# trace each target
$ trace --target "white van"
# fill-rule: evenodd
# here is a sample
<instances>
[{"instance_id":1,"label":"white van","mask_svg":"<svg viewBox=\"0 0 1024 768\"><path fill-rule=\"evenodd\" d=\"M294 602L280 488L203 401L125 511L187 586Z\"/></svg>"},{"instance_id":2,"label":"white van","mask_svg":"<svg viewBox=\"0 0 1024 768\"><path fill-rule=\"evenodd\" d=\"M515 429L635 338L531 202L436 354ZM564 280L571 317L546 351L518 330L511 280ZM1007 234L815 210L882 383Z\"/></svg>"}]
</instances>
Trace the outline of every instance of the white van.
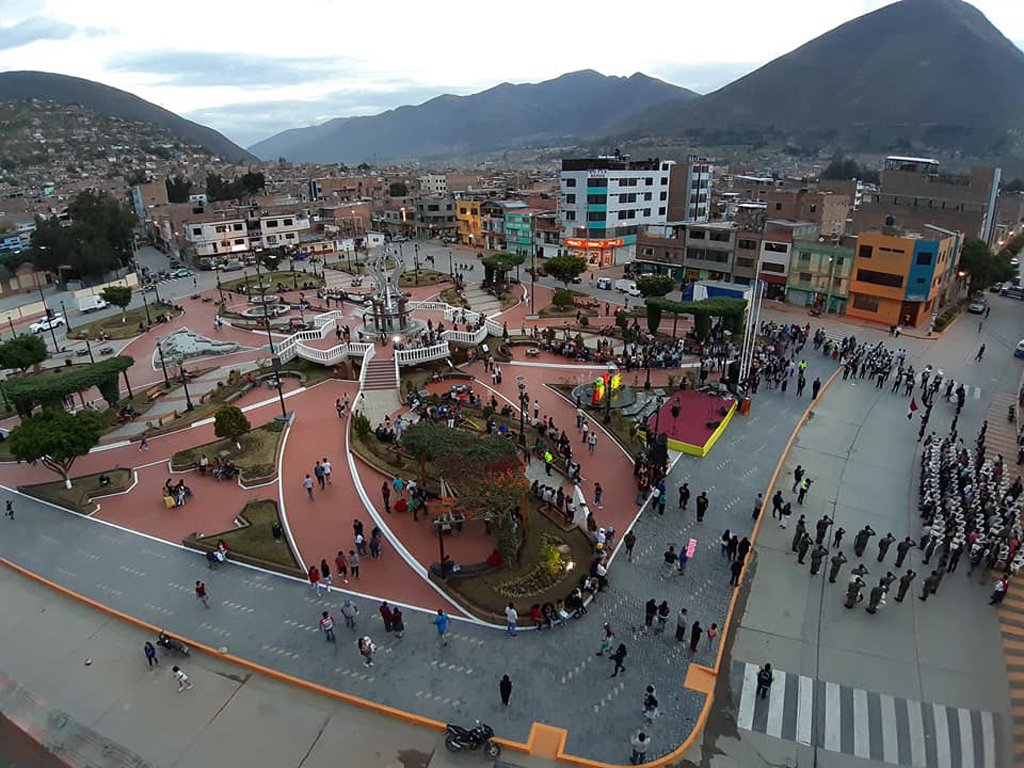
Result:
<instances>
[{"instance_id":1,"label":"white van","mask_svg":"<svg viewBox=\"0 0 1024 768\"><path fill-rule=\"evenodd\" d=\"M599 277L596 281L596 286L598 289L611 290L613 287L613 282L611 278L605 276L603 277Z\"/></svg>"},{"instance_id":2,"label":"white van","mask_svg":"<svg viewBox=\"0 0 1024 768\"><path fill-rule=\"evenodd\" d=\"M620 279L615 281L614 287L617 291L634 297L639 297L641 294L634 280L627 279Z\"/></svg>"},{"instance_id":3,"label":"white van","mask_svg":"<svg viewBox=\"0 0 1024 768\"><path fill-rule=\"evenodd\" d=\"M110 305L102 297L95 295L83 297L78 299L78 308L80 312L85 313L103 309Z\"/></svg>"}]
</instances>

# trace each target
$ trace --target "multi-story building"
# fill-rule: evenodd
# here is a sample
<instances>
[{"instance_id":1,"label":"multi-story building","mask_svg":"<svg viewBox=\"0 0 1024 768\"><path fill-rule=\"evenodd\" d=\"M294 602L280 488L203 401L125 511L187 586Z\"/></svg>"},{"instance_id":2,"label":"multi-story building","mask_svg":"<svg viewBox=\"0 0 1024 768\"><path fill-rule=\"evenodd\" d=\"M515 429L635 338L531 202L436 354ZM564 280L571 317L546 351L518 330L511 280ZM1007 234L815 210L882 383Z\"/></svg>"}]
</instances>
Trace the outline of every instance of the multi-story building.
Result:
<instances>
[{"instance_id":1,"label":"multi-story building","mask_svg":"<svg viewBox=\"0 0 1024 768\"><path fill-rule=\"evenodd\" d=\"M750 284L758 274L758 265L762 244L762 234L760 230L741 229L737 233L733 267L733 277L736 282L744 284Z\"/></svg>"},{"instance_id":2,"label":"multi-story building","mask_svg":"<svg viewBox=\"0 0 1024 768\"><path fill-rule=\"evenodd\" d=\"M300 241L302 235L310 230L310 218L307 214L290 210L288 212L274 213L269 211L251 212L247 222L251 247L255 250L297 246Z\"/></svg>"},{"instance_id":3,"label":"multi-story building","mask_svg":"<svg viewBox=\"0 0 1024 768\"><path fill-rule=\"evenodd\" d=\"M458 240L463 245L473 247L483 244L483 223L481 213L481 200L469 198L458 198L455 202L455 214Z\"/></svg>"},{"instance_id":4,"label":"multi-story building","mask_svg":"<svg viewBox=\"0 0 1024 768\"><path fill-rule=\"evenodd\" d=\"M579 159L564 159L561 165L559 210L563 224L562 241L566 250L586 257L590 266L601 267L631 260L635 255L637 235L647 226L685 219L685 195L675 201L672 197L672 187L680 191L686 183L685 169L681 169L672 161L653 159L634 161L621 156Z\"/></svg>"},{"instance_id":5,"label":"multi-story building","mask_svg":"<svg viewBox=\"0 0 1024 768\"><path fill-rule=\"evenodd\" d=\"M930 327L942 305L953 299L957 284L956 271L962 245L962 234L930 226L922 232L906 232L889 226L883 231L861 233L857 236L854 262L850 281L849 300L846 312L850 316L894 326Z\"/></svg>"},{"instance_id":6,"label":"multi-story building","mask_svg":"<svg viewBox=\"0 0 1024 768\"><path fill-rule=\"evenodd\" d=\"M505 235L505 250L511 254L529 256L534 253L534 216L540 212L532 208L526 207L522 208L511 208L505 211L504 231Z\"/></svg>"},{"instance_id":7,"label":"multi-story building","mask_svg":"<svg viewBox=\"0 0 1024 768\"><path fill-rule=\"evenodd\" d=\"M543 258L549 258L562 254L561 239L561 227L556 212L546 211L533 216L534 232L534 253Z\"/></svg>"},{"instance_id":8,"label":"multi-story building","mask_svg":"<svg viewBox=\"0 0 1024 768\"><path fill-rule=\"evenodd\" d=\"M973 168L969 174L941 173L938 161L926 158L892 156L886 159L881 175L879 190L869 195L865 193L862 203L854 213L852 232L857 234L879 230L890 220L896 228L911 231L920 231L928 224L964 233L965 237L977 237L991 245L996 228L994 222L1001 175L1001 168Z\"/></svg>"},{"instance_id":9,"label":"multi-story building","mask_svg":"<svg viewBox=\"0 0 1024 768\"><path fill-rule=\"evenodd\" d=\"M712 178L714 171L714 167L709 160L696 156L689 156L683 170L685 177L682 181L683 211L683 218L688 221L708 221L710 217L712 190ZM678 192L672 186L670 181L669 199L677 198Z\"/></svg>"},{"instance_id":10,"label":"multi-story building","mask_svg":"<svg viewBox=\"0 0 1024 768\"><path fill-rule=\"evenodd\" d=\"M1010 192L1002 191L997 204L993 235L993 247L999 249L1010 239L1020 232L1024 223L1024 191Z\"/></svg>"},{"instance_id":11,"label":"multi-story building","mask_svg":"<svg viewBox=\"0 0 1024 768\"><path fill-rule=\"evenodd\" d=\"M147 183L134 185L131 190L134 211L140 222L145 222L150 208L168 205L168 193L164 179L156 178Z\"/></svg>"},{"instance_id":12,"label":"multi-story building","mask_svg":"<svg viewBox=\"0 0 1024 768\"><path fill-rule=\"evenodd\" d=\"M815 222L818 226L817 234L829 238L840 237L844 231L851 207L850 196L813 190L804 187L793 189L772 189L765 194L766 214L773 219L785 219Z\"/></svg>"},{"instance_id":13,"label":"multi-story building","mask_svg":"<svg viewBox=\"0 0 1024 768\"><path fill-rule=\"evenodd\" d=\"M691 282L699 280L728 280L731 276L738 229L732 222L673 222L650 227L638 236L636 266L638 273L670 274L679 282Z\"/></svg>"},{"instance_id":14,"label":"multi-story building","mask_svg":"<svg viewBox=\"0 0 1024 768\"><path fill-rule=\"evenodd\" d=\"M193 214L183 224L184 237L195 257L199 258L225 256L248 253L251 249L250 231L246 217L227 211L216 211L208 213Z\"/></svg>"},{"instance_id":15,"label":"multi-story building","mask_svg":"<svg viewBox=\"0 0 1024 768\"><path fill-rule=\"evenodd\" d=\"M786 299L789 304L819 308L835 314L844 314L849 296L850 275L854 264L854 252L852 248L829 243L805 242L793 242L787 281Z\"/></svg>"},{"instance_id":16,"label":"multi-story building","mask_svg":"<svg viewBox=\"0 0 1024 768\"><path fill-rule=\"evenodd\" d=\"M447 236L455 236L456 232L455 205L454 199L446 194L439 196L425 196L417 198L414 204L415 218L415 229L414 234L418 237L429 238Z\"/></svg>"},{"instance_id":17,"label":"multi-story building","mask_svg":"<svg viewBox=\"0 0 1024 768\"><path fill-rule=\"evenodd\" d=\"M446 175L442 174L435 174L431 173L418 177L420 194L429 197L439 197L448 195L449 189Z\"/></svg>"}]
</instances>

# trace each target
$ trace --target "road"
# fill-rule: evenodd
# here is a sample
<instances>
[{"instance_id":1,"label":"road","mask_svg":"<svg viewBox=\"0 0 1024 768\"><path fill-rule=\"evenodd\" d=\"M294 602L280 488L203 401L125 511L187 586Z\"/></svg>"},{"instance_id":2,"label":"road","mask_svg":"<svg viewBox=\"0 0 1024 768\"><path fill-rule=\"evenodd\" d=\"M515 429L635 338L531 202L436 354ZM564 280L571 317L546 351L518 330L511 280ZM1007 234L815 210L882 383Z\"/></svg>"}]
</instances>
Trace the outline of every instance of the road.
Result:
<instances>
[{"instance_id":1,"label":"road","mask_svg":"<svg viewBox=\"0 0 1024 768\"><path fill-rule=\"evenodd\" d=\"M755 577L745 589L745 611L730 648L728 674L720 677L714 715L692 760L713 768L764 764L824 768L893 763L934 766L1002 766L1011 764L1009 696L998 617L987 604L989 586L953 573L944 580L940 595L924 603L912 598L899 605L891 599L877 616L841 607L842 587L856 559L851 549L853 533L867 523L882 534L919 536L915 474L917 425L907 421L907 400L863 381L836 380L799 435L779 483L788 498L790 471L799 462L816 480L804 511L811 525L825 512L849 532L842 547L849 560L835 586L797 565L790 546L793 533L768 520L755 547ZM980 332L975 316L960 317L941 340L888 339L884 334L859 330L858 337L906 347L917 370L929 362L968 386L969 399L960 420L960 434L970 443L986 416L986 408L1000 392L1016 392L1024 363L1011 355L1021 329L1019 302L994 296L992 313ZM754 699L751 675L767 661L778 671L768 702ZM953 410L940 402L929 425L941 433L948 430ZM865 557L873 580L887 569L876 562L874 540ZM921 574L920 556L912 551L908 565ZM980 343L988 349L981 364L973 360Z\"/></svg>"}]
</instances>

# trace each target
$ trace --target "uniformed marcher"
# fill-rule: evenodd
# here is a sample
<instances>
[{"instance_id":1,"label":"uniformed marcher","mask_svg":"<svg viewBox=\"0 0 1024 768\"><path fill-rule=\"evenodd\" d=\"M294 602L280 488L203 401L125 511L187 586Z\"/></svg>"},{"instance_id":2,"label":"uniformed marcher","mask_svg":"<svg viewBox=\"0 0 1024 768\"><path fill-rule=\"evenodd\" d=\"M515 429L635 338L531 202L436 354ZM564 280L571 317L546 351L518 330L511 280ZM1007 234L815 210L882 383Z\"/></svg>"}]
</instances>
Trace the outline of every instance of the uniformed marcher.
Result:
<instances>
[{"instance_id":1,"label":"uniformed marcher","mask_svg":"<svg viewBox=\"0 0 1024 768\"><path fill-rule=\"evenodd\" d=\"M923 580L921 593L918 598L926 602L928 595L936 593L941 579L937 571L934 570Z\"/></svg>"},{"instance_id":2,"label":"uniformed marcher","mask_svg":"<svg viewBox=\"0 0 1024 768\"><path fill-rule=\"evenodd\" d=\"M796 524L791 546L792 551L796 552L803 536L806 532L806 520L805 515L801 514Z\"/></svg>"},{"instance_id":3,"label":"uniformed marcher","mask_svg":"<svg viewBox=\"0 0 1024 768\"><path fill-rule=\"evenodd\" d=\"M895 600L898 602L902 602L912 585L913 581L916 577L917 573L909 569L904 575L899 578L899 586Z\"/></svg>"},{"instance_id":4,"label":"uniformed marcher","mask_svg":"<svg viewBox=\"0 0 1024 768\"><path fill-rule=\"evenodd\" d=\"M879 542L878 546L879 548L877 560L879 562L883 562L889 548L897 540L890 531Z\"/></svg>"},{"instance_id":5,"label":"uniformed marcher","mask_svg":"<svg viewBox=\"0 0 1024 768\"><path fill-rule=\"evenodd\" d=\"M828 581L831 583L835 583L842 565L848 561L843 552L839 552L830 559L831 564L828 577Z\"/></svg>"},{"instance_id":6,"label":"uniformed marcher","mask_svg":"<svg viewBox=\"0 0 1024 768\"><path fill-rule=\"evenodd\" d=\"M815 544L821 545L825 539L829 528L833 522L831 518L826 514L817 521L816 526Z\"/></svg>"},{"instance_id":7,"label":"uniformed marcher","mask_svg":"<svg viewBox=\"0 0 1024 768\"><path fill-rule=\"evenodd\" d=\"M869 603L866 609L868 613L873 614L877 612L877 609L886 591L880 582L879 584L872 588L869 594Z\"/></svg>"},{"instance_id":8,"label":"uniformed marcher","mask_svg":"<svg viewBox=\"0 0 1024 768\"><path fill-rule=\"evenodd\" d=\"M897 568L901 567L911 548L916 547L916 543L908 535L904 540L897 545L897 558L895 564Z\"/></svg>"},{"instance_id":9,"label":"uniformed marcher","mask_svg":"<svg viewBox=\"0 0 1024 768\"><path fill-rule=\"evenodd\" d=\"M798 563L804 564L805 560L804 559L810 546L812 540L809 534L808 535L805 530L801 538L797 548L798 556Z\"/></svg>"},{"instance_id":10,"label":"uniformed marcher","mask_svg":"<svg viewBox=\"0 0 1024 768\"><path fill-rule=\"evenodd\" d=\"M822 562L828 550L820 544L817 544L811 552L811 564L810 571L811 575L817 575L821 567Z\"/></svg>"},{"instance_id":11,"label":"uniformed marcher","mask_svg":"<svg viewBox=\"0 0 1024 768\"><path fill-rule=\"evenodd\" d=\"M854 552L859 557L863 556L870 537L877 534L870 526L867 525L856 534L854 545Z\"/></svg>"}]
</instances>

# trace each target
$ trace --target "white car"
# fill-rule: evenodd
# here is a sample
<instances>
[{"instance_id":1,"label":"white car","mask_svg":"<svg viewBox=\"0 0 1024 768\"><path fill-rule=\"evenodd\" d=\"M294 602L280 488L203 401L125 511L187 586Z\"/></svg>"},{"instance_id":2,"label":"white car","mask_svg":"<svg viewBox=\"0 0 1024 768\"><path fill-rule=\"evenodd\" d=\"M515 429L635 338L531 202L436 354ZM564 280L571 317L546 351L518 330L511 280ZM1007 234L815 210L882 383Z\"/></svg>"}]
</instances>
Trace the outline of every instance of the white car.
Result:
<instances>
[{"instance_id":1,"label":"white car","mask_svg":"<svg viewBox=\"0 0 1024 768\"><path fill-rule=\"evenodd\" d=\"M65 318L60 314L56 314L49 318L42 318L33 323L29 327L30 333L41 333L49 330L52 328L62 327L66 325Z\"/></svg>"}]
</instances>

